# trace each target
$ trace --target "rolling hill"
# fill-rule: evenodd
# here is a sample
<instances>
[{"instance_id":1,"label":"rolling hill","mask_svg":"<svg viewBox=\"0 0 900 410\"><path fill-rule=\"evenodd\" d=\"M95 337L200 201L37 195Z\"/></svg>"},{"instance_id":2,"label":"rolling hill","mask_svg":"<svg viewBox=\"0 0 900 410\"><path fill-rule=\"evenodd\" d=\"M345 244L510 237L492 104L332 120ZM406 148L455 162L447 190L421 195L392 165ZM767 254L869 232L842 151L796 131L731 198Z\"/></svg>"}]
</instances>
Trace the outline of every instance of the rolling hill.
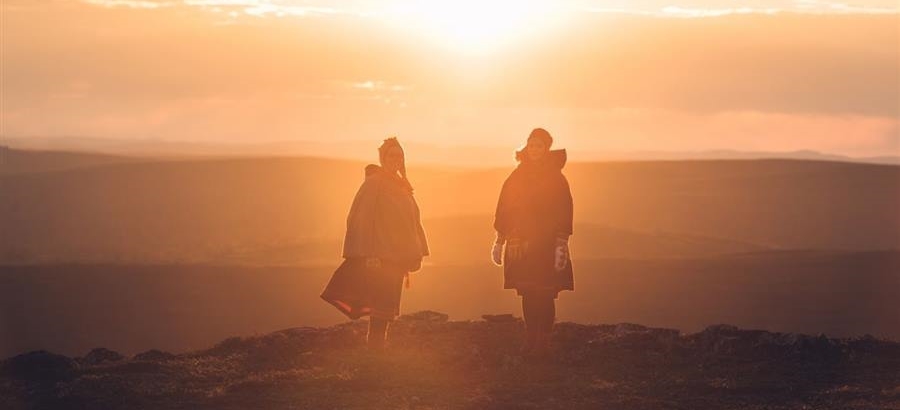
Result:
<instances>
[{"instance_id":1,"label":"rolling hill","mask_svg":"<svg viewBox=\"0 0 900 410\"><path fill-rule=\"evenodd\" d=\"M140 265L109 264L101 265L75 264L27 266L0 266L0 357L40 349L75 355L98 345L130 354L153 348L177 352L202 347L232 335L247 335L300 325L315 326L341 323L348 319L318 297L339 262L336 257L328 266ZM824 333L833 337L872 335L900 340L900 252L811 252L792 251L691 258L635 258L575 259L575 292L561 293L557 313L559 320L586 323L627 322L697 331L716 322L785 332ZM520 302L514 291L502 290L502 270L483 258L473 264L430 264L411 276L411 288L404 290L402 312L436 309L458 320L478 319L484 313L520 313Z\"/></svg>"},{"instance_id":2,"label":"rolling hill","mask_svg":"<svg viewBox=\"0 0 900 410\"><path fill-rule=\"evenodd\" d=\"M141 161L146 159L97 153L87 153L56 151L30 151L13 149L0 145L0 175L66 170L87 167Z\"/></svg>"},{"instance_id":3,"label":"rolling hill","mask_svg":"<svg viewBox=\"0 0 900 410\"><path fill-rule=\"evenodd\" d=\"M86 166L54 171L0 174L0 263L83 262L223 262L241 260L266 264L270 255L296 255L310 261L323 251L328 259L337 252L350 202L363 177L363 163L319 158L233 158L100 164L84 159ZM703 255L771 249L875 250L900 248L900 166L785 160L754 160L746 161L677 161L572 163L565 169L575 196L577 231L572 240L577 252L592 256L658 256ZM500 186L509 169L410 168L410 175L436 252L467 260L482 253L491 236L490 218Z\"/></svg>"}]
</instances>

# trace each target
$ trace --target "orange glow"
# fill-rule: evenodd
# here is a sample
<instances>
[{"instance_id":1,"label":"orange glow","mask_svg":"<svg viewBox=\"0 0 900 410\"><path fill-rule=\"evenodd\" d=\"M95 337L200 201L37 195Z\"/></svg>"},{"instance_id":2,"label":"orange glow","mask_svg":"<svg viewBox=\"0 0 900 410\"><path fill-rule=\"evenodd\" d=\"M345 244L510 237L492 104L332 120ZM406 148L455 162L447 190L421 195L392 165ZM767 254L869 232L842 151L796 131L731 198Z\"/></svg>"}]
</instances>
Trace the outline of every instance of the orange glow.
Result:
<instances>
[{"instance_id":1,"label":"orange glow","mask_svg":"<svg viewBox=\"0 0 900 410\"><path fill-rule=\"evenodd\" d=\"M411 161L429 157L504 166L529 129L540 125L554 130L578 160L605 158L602 154L626 151L695 151L716 150L769 151L812 150L852 156L896 155L900 141L897 92L900 66L896 14L890 14L889 2L870 1L871 8L792 13L793 2L765 1L748 8L722 1L663 2L512 0L357 1L221 0L105 0L45 2L5 0L3 6L2 136L11 140L77 136L131 141L154 140L254 145L288 141L298 143L297 150L255 150L259 153L320 155L363 158L345 147L357 141L397 134L407 142L431 146ZM473 154L471 147L487 150L487 155Z\"/></svg>"},{"instance_id":2,"label":"orange glow","mask_svg":"<svg viewBox=\"0 0 900 410\"><path fill-rule=\"evenodd\" d=\"M419 1L409 0L396 3L390 10L389 14L396 22L411 26L420 35L424 35L446 45L455 50L468 53L483 54L521 38L526 34L544 31L549 27L548 21L561 18L550 0L505 0L491 1L469 0L445 1Z\"/></svg>"}]
</instances>

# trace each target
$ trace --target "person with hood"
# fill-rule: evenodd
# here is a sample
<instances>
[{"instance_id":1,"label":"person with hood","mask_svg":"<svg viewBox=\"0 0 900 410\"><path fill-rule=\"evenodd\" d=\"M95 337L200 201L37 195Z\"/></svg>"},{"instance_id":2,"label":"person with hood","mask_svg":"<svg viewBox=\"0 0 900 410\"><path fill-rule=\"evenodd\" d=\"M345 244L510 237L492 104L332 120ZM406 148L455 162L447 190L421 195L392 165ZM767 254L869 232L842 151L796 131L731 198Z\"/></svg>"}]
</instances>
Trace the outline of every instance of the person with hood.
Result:
<instances>
[{"instance_id":1,"label":"person with hood","mask_svg":"<svg viewBox=\"0 0 900 410\"><path fill-rule=\"evenodd\" d=\"M544 356L549 353L548 346L555 319L555 300L561 290L574 290L573 272L568 243L573 231L573 201L568 182L562 172L567 158L565 150L550 150L553 140L548 131L538 127L531 132L524 147L516 152L516 158L519 164L503 184L495 214L494 225L497 235L492 250L493 263L504 266L504 289L515 289L522 298L522 307L526 330L522 353L529 356Z\"/></svg>"},{"instance_id":2,"label":"person with hood","mask_svg":"<svg viewBox=\"0 0 900 410\"><path fill-rule=\"evenodd\" d=\"M413 190L406 173L404 151L396 138L388 138L379 149L380 165L368 165L365 170L365 179L354 198L347 220L346 234L343 245L343 263L334 273L321 296L326 301L353 320L369 315L367 346L373 350L381 350L385 343L389 324L399 315L403 279L408 280L409 273L420 270L423 257L429 255L425 233L420 218L420 212L413 195Z\"/></svg>"}]
</instances>

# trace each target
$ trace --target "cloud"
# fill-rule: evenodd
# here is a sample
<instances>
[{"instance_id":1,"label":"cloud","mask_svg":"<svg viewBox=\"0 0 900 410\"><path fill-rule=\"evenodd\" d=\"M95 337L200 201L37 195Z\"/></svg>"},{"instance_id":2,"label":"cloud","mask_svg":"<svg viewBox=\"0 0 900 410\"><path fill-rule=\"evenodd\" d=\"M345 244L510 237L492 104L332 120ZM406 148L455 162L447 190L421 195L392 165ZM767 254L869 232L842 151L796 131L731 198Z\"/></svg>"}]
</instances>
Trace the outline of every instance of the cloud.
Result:
<instances>
[{"instance_id":1,"label":"cloud","mask_svg":"<svg viewBox=\"0 0 900 410\"><path fill-rule=\"evenodd\" d=\"M860 16L737 15L708 19L657 19L649 17L588 16L573 22L567 31L529 38L513 50L477 58L457 55L429 44L412 30L361 19L313 19L301 24L280 20L237 26L214 26L215 18L186 17L167 9L145 14L117 8L98 10L91 7L59 13L11 15L5 18L4 54L5 102L15 107L58 92L72 82L92 83L92 97L123 101L162 102L175 99L286 93L331 95L334 82L360 83L381 93L401 91L390 87L406 87L405 98L435 105L464 102L475 105L519 106L538 103L568 109L629 107L697 112L750 111L809 114L897 116L900 62L896 19L891 16ZM11 40L29 38L28 43Z\"/></svg>"},{"instance_id":2,"label":"cloud","mask_svg":"<svg viewBox=\"0 0 900 410\"><path fill-rule=\"evenodd\" d=\"M382 81L372 80L365 80L367 81L344 83L347 84L354 89L360 89L370 91L387 92L391 92L395 93L408 91L411 87L398 84L390 84Z\"/></svg>"},{"instance_id":3,"label":"cloud","mask_svg":"<svg viewBox=\"0 0 900 410\"><path fill-rule=\"evenodd\" d=\"M822 13L872 14L895 14L900 13L900 6L895 2L885 2L875 1L868 4L836 2L816 0L794 0L792 3L792 10L799 12Z\"/></svg>"},{"instance_id":4,"label":"cloud","mask_svg":"<svg viewBox=\"0 0 900 410\"><path fill-rule=\"evenodd\" d=\"M609 0L561 0L546 3L547 7L572 12L653 15L672 17L712 17L735 14L771 14L781 12L825 14L900 14L900 5L892 1L879 0L840 2L813 0L762 0L750 1L718 0L685 0L674 2L667 0L647 0L631 1ZM393 0L371 1L350 0L338 1L315 0L299 2L295 0L88 0L80 0L89 4L107 7L150 8L169 7L179 5L215 9L243 8L246 14L257 16L271 15L276 16L294 16L351 14L365 16L384 16L420 3L413 0ZM455 0L432 0L431 3L452 2Z\"/></svg>"},{"instance_id":5,"label":"cloud","mask_svg":"<svg viewBox=\"0 0 900 410\"><path fill-rule=\"evenodd\" d=\"M124 7L136 9L155 9L163 7L172 7L180 4L173 1L134 0L83 0L88 4L105 7Z\"/></svg>"},{"instance_id":6,"label":"cloud","mask_svg":"<svg viewBox=\"0 0 900 410\"><path fill-rule=\"evenodd\" d=\"M738 14L775 14L784 10L777 8L754 8L750 7L732 8L713 9L705 8L686 8L674 6L667 6L660 9L660 14L665 16L688 17L696 18L701 17L714 17Z\"/></svg>"},{"instance_id":7,"label":"cloud","mask_svg":"<svg viewBox=\"0 0 900 410\"><path fill-rule=\"evenodd\" d=\"M290 1L250 0L122 0L79 0L87 4L109 8L119 7L133 9L153 9L177 7L188 7L218 13L225 12L243 14L258 17L275 16L279 17L288 16L303 16L339 14L349 10L344 10L341 6L333 7L321 5L298 5Z\"/></svg>"}]
</instances>

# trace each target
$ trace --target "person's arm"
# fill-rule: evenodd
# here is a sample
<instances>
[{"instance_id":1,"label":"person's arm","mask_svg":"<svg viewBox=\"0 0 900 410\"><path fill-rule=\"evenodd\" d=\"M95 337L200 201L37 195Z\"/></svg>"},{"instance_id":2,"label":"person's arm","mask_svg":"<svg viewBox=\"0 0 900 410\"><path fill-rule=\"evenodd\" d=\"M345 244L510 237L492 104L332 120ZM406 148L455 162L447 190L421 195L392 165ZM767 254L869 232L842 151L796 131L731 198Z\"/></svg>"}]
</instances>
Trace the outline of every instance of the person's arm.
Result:
<instances>
[{"instance_id":1,"label":"person's arm","mask_svg":"<svg viewBox=\"0 0 900 410\"><path fill-rule=\"evenodd\" d=\"M559 190L557 194L559 199L557 214L556 230L557 238L567 240L573 234L573 199L568 182L564 175L560 174Z\"/></svg>"},{"instance_id":2,"label":"person's arm","mask_svg":"<svg viewBox=\"0 0 900 410\"><path fill-rule=\"evenodd\" d=\"M511 217L509 208L510 202L509 193L511 175L503 184L496 208L494 220L494 228L496 232L495 240L492 246L491 254L491 258L494 263L499 266L503 264L503 248L507 240L512 227Z\"/></svg>"},{"instance_id":3,"label":"person's arm","mask_svg":"<svg viewBox=\"0 0 900 410\"><path fill-rule=\"evenodd\" d=\"M560 174L559 190L556 194L558 198L558 203L556 227L555 270L560 271L565 269L570 258L569 243L569 238L573 231L573 201L569 185L564 175Z\"/></svg>"},{"instance_id":4,"label":"person's arm","mask_svg":"<svg viewBox=\"0 0 900 410\"><path fill-rule=\"evenodd\" d=\"M378 182L368 177L356 194L347 219L347 227L343 249L343 258L376 258L380 256L380 250L378 244L376 224L376 220L379 197L379 191Z\"/></svg>"},{"instance_id":5,"label":"person's arm","mask_svg":"<svg viewBox=\"0 0 900 410\"><path fill-rule=\"evenodd\" d=\"M415 272L421 270L422 260L425 256L429 256L430 254L427 238L424 228L421 222L421 214L416 200L413 198L414 217L416 221L416 231L419 247L418 251L419 255L411 261L409 268L409 272Z\"/></svg>"},{"instance_id":6,"label":"person's arm","mask_svg":"<svg viewBox=\"0 0 900 410\"><path fill-rule=\"evenodd\" d=\"M511 174L505 181L501 189L496 208L494 218L494 228L497 233L495 243L504 244L508 238L513 226L511 207L513 205L511 202L512 181L513 177Z\"/></svg>"}]
</instances>

